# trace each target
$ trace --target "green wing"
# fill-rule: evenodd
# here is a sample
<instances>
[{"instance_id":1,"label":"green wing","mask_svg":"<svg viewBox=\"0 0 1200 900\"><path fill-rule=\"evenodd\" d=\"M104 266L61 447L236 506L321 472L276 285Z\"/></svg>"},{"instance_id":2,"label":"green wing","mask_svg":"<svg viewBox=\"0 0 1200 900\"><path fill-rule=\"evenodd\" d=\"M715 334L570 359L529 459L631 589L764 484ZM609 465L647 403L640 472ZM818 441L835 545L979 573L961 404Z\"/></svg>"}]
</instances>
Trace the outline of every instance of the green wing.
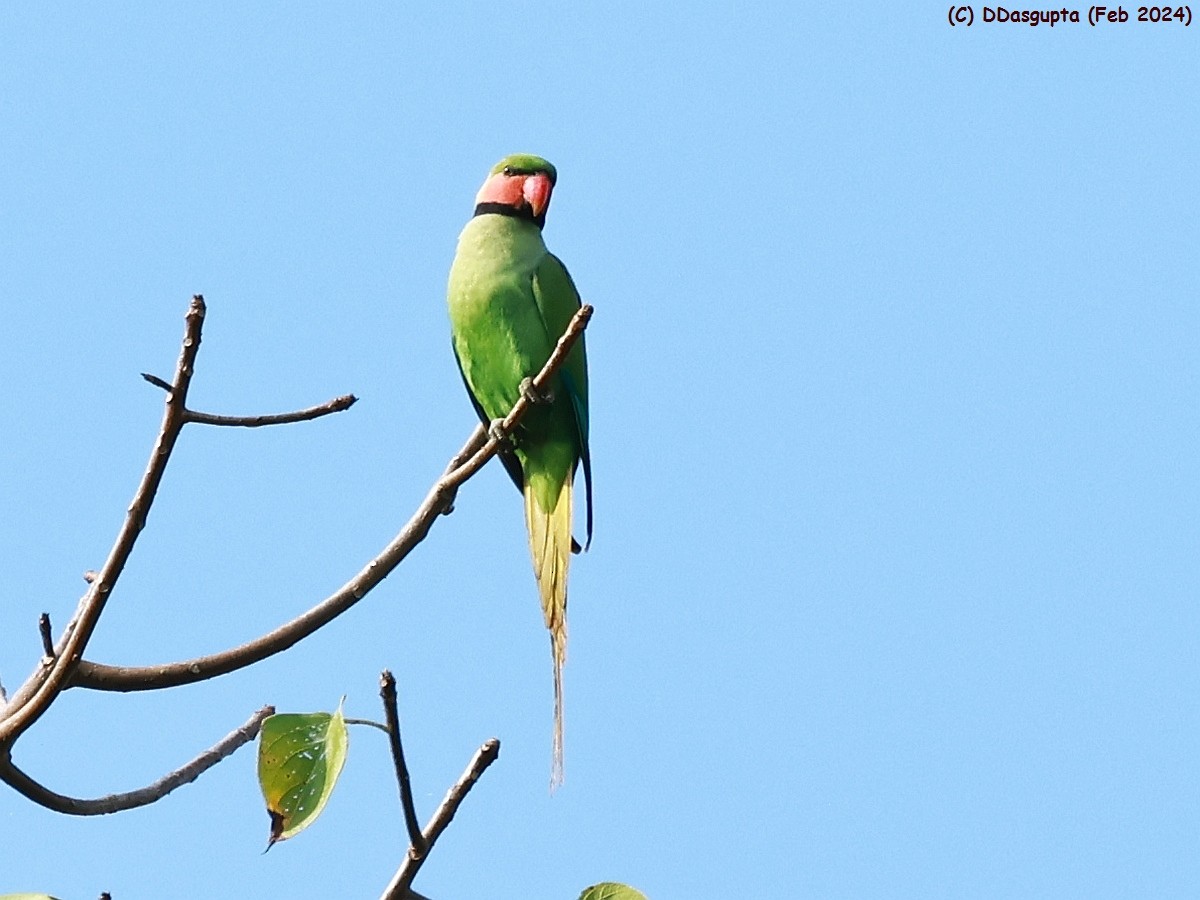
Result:
<instances>
[{"instance_id":1,"label":"green wing","mask_svg":"<svg viewBox=\"0 0 1200 900\"><path fill-rule=\"evenodd\" d=\"M547 253L534 272L533 279L534 298L543 320L552 346L565 331L569 322L581 305L579 294L565 266L552 254ZM584 474L587 509L585 550L590 544L593 527L592 484L588 431L588 385L585 342L582 334L560 371L561 380L570 398L578 450Z\"/></svg>"}]
</instances>

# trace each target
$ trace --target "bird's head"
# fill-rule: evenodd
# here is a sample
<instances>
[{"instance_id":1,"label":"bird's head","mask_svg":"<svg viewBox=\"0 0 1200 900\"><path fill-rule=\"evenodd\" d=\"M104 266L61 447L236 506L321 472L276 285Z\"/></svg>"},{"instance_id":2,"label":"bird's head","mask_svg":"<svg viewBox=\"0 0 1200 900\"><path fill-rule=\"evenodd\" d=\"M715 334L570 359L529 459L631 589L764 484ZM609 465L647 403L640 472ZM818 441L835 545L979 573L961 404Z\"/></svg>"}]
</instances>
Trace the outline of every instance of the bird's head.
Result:
<instances>
[{"instance_id":1,"label":"bird's head","mask_svg":"<svg viewBox=\"0 0 1200 900\"><path fill-rule=\"evenodd\" d=\"M504 158L493 167L476 197L475 215L488 214L499 214L530 220L540 229L544 226L546 213L557 176L554 166L542 158L527 154L516 154Z\"/></svg>"}]
</instances>

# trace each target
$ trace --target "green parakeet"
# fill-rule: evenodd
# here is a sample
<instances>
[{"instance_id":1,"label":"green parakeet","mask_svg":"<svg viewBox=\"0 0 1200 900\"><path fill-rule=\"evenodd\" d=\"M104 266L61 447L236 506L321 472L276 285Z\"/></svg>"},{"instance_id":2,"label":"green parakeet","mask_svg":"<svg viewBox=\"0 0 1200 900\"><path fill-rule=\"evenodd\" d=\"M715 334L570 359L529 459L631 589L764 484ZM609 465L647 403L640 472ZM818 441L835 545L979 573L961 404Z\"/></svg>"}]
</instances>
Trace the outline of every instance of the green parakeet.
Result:
<instances>
[{"instance_id":1,"label":"green parakeet","mask_svg":"<svg viewBox=\"0 0 1200 900\"><path fill-rule=\"evenodd\" d=\"M476 197L474 215L460 235L447 289L454 351L474 407L485 424L505 416L523 393L531 392L529 381L541 370L581 301L566 267L548 251L541 233L557 175L554 166L540 157L522 154L506 157L493 167ZM567 647L567 580L570 554L580 548L572 539L573 481L577 467L582 465L586 490L586 544L590 544L592 532L591 466L588 445L588 388L585 346L581 337L545 395L537 398L500 456L510 476L522 493L533 561L545 622L550 633L554 668L554 722L552 787L563 781L563 700L562 673Z\"/></svg>"}]
</instances>

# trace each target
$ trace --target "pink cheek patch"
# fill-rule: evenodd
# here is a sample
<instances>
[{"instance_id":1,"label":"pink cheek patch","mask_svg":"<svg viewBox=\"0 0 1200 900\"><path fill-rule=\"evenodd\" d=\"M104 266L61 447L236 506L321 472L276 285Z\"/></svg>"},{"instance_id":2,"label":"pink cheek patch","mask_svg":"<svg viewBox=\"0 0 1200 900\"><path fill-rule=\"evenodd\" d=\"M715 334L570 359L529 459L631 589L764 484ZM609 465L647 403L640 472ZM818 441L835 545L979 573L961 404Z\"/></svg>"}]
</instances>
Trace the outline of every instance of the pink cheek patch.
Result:
<instances>
[{"instance_id":1,"label":"pink cheek patch","mask_svg":"<svg viewBox=\"0 0 1200 900\"><path fill-rule=\"evenodd\" d=\"M486 180L476 198L476 203L498 203L510 206L519 206L522 201L522 179L501 173L497 173Z\"/></svg>"}]
</instances>

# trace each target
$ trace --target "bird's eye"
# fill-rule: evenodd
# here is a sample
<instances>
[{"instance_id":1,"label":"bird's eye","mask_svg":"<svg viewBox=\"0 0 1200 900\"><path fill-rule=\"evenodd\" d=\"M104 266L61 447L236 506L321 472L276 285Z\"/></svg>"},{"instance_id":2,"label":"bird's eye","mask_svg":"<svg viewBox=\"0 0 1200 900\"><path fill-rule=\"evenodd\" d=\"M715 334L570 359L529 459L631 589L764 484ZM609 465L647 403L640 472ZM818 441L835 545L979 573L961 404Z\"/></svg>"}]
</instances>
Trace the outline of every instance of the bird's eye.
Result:
<instances>
[{"instance_id":1,"label":"bird's eye","mask_svg":"<svg viewBox=\"0 0 1200 900\"><path fill-rule=\"evenodd\" d=\"M511 176L514 174L514 170L512 166L505 166L502 172L506 176Z\"/></svg>"}]
</instances>

